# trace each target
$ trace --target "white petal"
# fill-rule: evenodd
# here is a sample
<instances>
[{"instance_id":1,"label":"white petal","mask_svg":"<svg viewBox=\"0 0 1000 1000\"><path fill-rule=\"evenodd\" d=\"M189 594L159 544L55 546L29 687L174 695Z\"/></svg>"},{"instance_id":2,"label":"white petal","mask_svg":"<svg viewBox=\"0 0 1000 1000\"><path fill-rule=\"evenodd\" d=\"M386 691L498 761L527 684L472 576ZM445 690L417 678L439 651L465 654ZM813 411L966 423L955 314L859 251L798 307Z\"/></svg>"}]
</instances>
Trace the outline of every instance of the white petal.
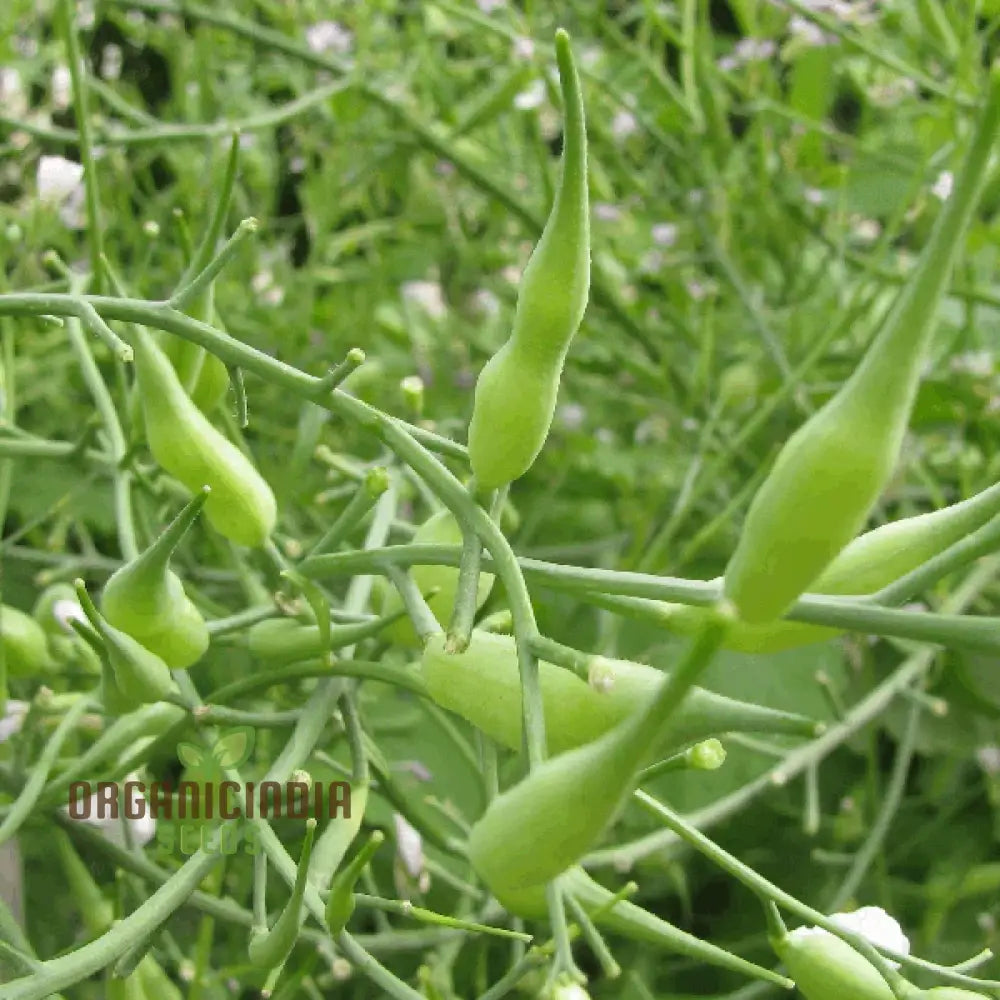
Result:
<instances>
[{"instance_id":1,"label":"white petal","mask_svg":"<svg viewBox=\"0 0 1000 1000\"><path fill-rule=\"evenodd\" d=\"M4 742L19 731L22 725L29 706L27 702L9 699L6 702L4 714L0 719L0 743Z\"/></svg>"},{"instance_id":2,"label":"white petal","mask_svg":"<svg viewBox=\"0 0 1000 1000\"><path fill-rule=\"evenodd\" d=\"M81 186L84 170L83 165L59 156L43 156L39 160L37 174L38 195L41 201L51 204L58 204L67 198Z\"/></svg>"},{"instance_id":3,"label":"white petal","mask_svg":"<svg viewBox=\"0 0 1000 1000\"><path fill-rule=\"evenodd\" d=\"M400 813L394 813L394 820L397 843L397 853L407 872L412 878L418 878L423 870L424 866L424 860L421 835Z\"/></svg>"}]
</instances>

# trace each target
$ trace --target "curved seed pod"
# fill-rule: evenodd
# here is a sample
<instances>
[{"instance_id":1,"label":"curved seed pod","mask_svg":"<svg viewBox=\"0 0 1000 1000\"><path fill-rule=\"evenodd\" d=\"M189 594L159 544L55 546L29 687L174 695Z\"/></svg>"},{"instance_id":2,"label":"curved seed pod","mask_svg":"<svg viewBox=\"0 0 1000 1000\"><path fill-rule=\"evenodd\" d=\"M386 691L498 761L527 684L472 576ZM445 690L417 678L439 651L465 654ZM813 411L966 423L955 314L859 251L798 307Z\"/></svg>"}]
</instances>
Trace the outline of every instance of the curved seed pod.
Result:
<instances>
[{"instance_id":1,"label":"curved seed pod","mask_svg":"<svg viewBox=\"0 0 1000 1000\"><path fill-rule=\"evenodd\" d=\"M911 571L984 525L1000 512L1000 484L996 484L966 500L935 511L888 523L858 536L846 546L828 567L809 587L812 593L838 595L865 595L875 593ZM733 620L728 628L723 647L750 653L773 652L826 640L841 634L841 630L791 621L781 621L764 625L752 625ZM661 624L682 634L695 633L713 613L711 609L664 602L649 602L650 609L662 614Z\"/></svg>"},{"instance_id":2,"label":"curved seed pod","mask_svg":"<svg viewBox=\"0 0 1000 1000\"><path fill-rule=\"evenodd\" d=\"M252 964L262 969L272 969L282 964L288 956L296 942L304 915L304 900L309 866L316 825L314 817L306 821L305 837L290 898L279 916L270 929L253 928L248 946L248 956Z\"/></svg>"},{"instance_id":3,"label":"curved seed pod","mask_svg":"<svg viewBox=\"0 0 1000 1000\"><path fill-rule=\"evenodd\" d=\"M674 708L678 707L697 673L710 661L720 638L717 629L707 629L690 647L674 676L662 678L653 697L638 711L594 741L539 763L525 778L493 799L468 836L468 858L491 891L498 892L548 882L574 863L595 843L626 802L640 769L663 736Z\"/></svg>"},{"instance_id":4,"label":"curved seed pod","mask_svg":"<svg viewBox=\"0 0 1000 1000\"><path fill-rule=\"evenodd\" d=\"M750 505L736 549L725 571L725 595L745 622L761 624L778 619L815 580L859 531L895 469L924 364L938 306L944 294L986 180L988 165L1000 116L1000 69L992 70L987 100L961 173L913 273L900 292L887 319L855 371L840 391L790 437Z\"/></svg>"},{"instance_id":5,"label":"curved seed pod","mask_svg":"<svg viewBox=\"0 0 1000 1000\"><path fill-rule=\"evenodd\" d=\"M573 866L560 876L560 886L572 894L588 914L592 914L598 926L621 936L735 972L785 986L788 982L772 971L745 960L682 930L628 901L621 900L609 906L614 897L613 893L595 881L581 867ZM544 884L523 889L503 891L497 894L497 899L508 912L527 919L546 919L548 911Z\"/></svg>"},{"instance_id":6,"label":"curved seed pod","mask_svg":"<svg viewBox=\"0 0 1000 1000\"><path fill-rule=\"evenodd\" d=\"M343 931L355 907L353 895L356 883L385 838L383 831L375 830L367 842L343 870L337 873L332 882L326 906L326 923L331 933L335 936Z\"/></svg>"},{"instance_id":7,"label":"curved seed pod","mask_svg":"<svg viewBox=\"0 0 1000 1000\"><path fill-rule=\"evenodd\" d=\"M199 660L208 648L210 637L203 618L185 593L180 578L169 569L169 561L174 551L208 499L209 487L203 487L145 552L116 571L107 582L101 597L101 611L108 622L140 642L173 669L186 668Z\"/></svg>"},{"instance_id":8,"label":"curved seed pod","mask_svg":"<svg viewBox=\"0 0 1000 1000\"><path fill-rule=\"evenodd\" d=\"M325 646L318 626L287 617L266 619L256 623L248 630L248 649L255 658L271 665L280 665L317 657L329 651L351 645L382 632L405 615L405 608L388 615L383 615L370 621L330 626L329 643Z\"/></svg>"},{"instance_id":9,"label":"curved seed pod","mask_svg":"<svg viewBox=\"0 0 1000 1000\"><path fill-rule=\"evenodd\" d=\"M447 626L454 605L460 571L453 567L425 565L411 567L409 574L422 594L430 594L427 603L440 625ZM417 529L411 541L416 544L462 545L463 539L461 527L449 510L434 513ZM385 631L385 637L396 644L412 648L420 648L421 644L409 618L404 617ZM403 611L403 601L395 587L385 583L381 608L382 615L393 614ZM485 603L494 582L494 575L484 572L479 574L476 599L477 609Z\"/></svg>"},{"instance_id":10,"label":"curved seed pod","mask_svg":"<svg viewBox=\"0 0 1000 1000\"><path fill-rule=\"evenodd\" d=\"M163 700L173 688L173 681L168 667L161 658L147 649L126 633L113 627L101 616L87 592L83 580L76 580L75 585L79 602L91 624L102 640L114 686L109 695L120 694L124 700L132 705ZM119 707L123 707L123 700L112 697Z\"/></svg>"},{"instance_id":11,"label":"curved seed pod","mask_svg":"<svg viewBox=\"0 0 1000 1000\"><path fill-rule=\"evenodd\" d=\"M15 608L5 605L0 605L0 641L3 647L4 660L8 675L15 677L25 677L35 675L48 669L53 665L49 653L46 635L36 620L27 614Z\"/></svg>"},{"instance_id":12,"label":"curved seed pod","mask_svg":"<svg viewBox=\"0 0 1000 1000\"><path fill-rule=\"evenodd\" d=\"M322 890L326 889L359 831L364 818L370 787L369 783L352 784L351 795L351 816L339 818L331 821L319 838L314 849L308 877L311 884Z\"/></svg>"},{"instance_id":13,"label":"curved seed pod","mask_svg":"<svg viewBox=\"0 0 1000 1000\"><path fill-rule=\"evenodd\" d=\"M263 545L273 529L277 514L275 498L270 488L244 454L217 430L191 401L167 358L145 330L136 327L133 344L136 375L143 408L147 442L156 462L191 491L196 492L206 484L213 490L205 504L206 518L220 534L236 543L251 547Z\"/></svg>"},{"instance_id":14,"label":"curved seed pod","mask_svg":"<svg viewBox=\"0 0 1000 1000\"><path fill-rule=\"evenodd\" d=\"M152 955L146 954L141 961L132 976L138 980L146 996L150 1000L183 1000L183 994L167 975L161 966Z\"/></svg>"},{"instance_id":15,"label":"curved seed pod","mask_svg":"<svg viewBox=\"0 0 1000 1000\"><path fill-rule=\"evenodd\" d=\"M458 655L444 652L445 636L432 636L424 650L420 669L431 695L439 705L462 716L498 742L513 749L521 747L522 714L520 675L513 637L474 630L468 649ZM587 683L568 670L545 661L539 661L539 674L549 751L554 756L598 738L652 700L665 676L662 670L624 660L594 658L599 665L593 672L593 684ZM690 743L728 732L764 732L814 736L817 723L805 717L739 701L694 686L656 744L653 755L666 755Z\"/></svg>"},{"instance_id":16,"label":"curved seed pod","mask_svg":"<svg viewBox=\"0 0 1000 1000\"><path fill-rule=\"evenodd\" d=\"M893 992L879 971L851 946L836 936L817 929L798 928L772 944L805 1000L844 1000L849 997L853 1000L894 1000Z\"/></svg>"},{"instance_id":17,"label":"curved seed pod","mask_svg":"<svg viewBox=\"0 0 1000 1000\"><path fill-rule=\"evenodd\" d=\"M178 337L166 335L161 342L165 353L171 361L185 390L202 413L210 413L221 401L229 387L229 373L224 363L217 357L198 345ZM214 283L193 301L187 312L194 319L224 329L214 310Z\"/></svg>"},{"instance_id":18,"label":"curved seed pod","mask_svg":"<svg viewBox=\"0 0 1000 1000\"><path fill-rule=\"evenodd\" d=\"M522 476L531 466L544 445L553 417L561 374L569 344L580 324L588 301L590 277L590 248L586 129L582 96L568 36L562 29L556 33L555 45L565 114L564 138L560 177L551 213L523 274L510 338L484 367L477 382L469 435L469 457L476 480L481 489L494 489Z\"/></svg>"}]
</instances>

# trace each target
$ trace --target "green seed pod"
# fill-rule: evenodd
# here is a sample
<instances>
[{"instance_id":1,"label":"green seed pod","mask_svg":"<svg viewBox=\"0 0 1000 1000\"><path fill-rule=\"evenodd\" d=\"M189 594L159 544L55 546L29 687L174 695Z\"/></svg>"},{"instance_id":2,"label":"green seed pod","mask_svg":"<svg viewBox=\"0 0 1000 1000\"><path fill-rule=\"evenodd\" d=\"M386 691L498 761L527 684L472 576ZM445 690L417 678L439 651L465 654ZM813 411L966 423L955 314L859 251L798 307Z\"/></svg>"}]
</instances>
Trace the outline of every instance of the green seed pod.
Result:
<instances>
[{"instance_id":1,"label":"green seed pod","mask_svg":"<svg viewBox=\"0 0 1000 1000\"><path fill-rule=\"evenodd\" d=\"M924 364L938 306L944 294L987 177L987 169L1000 114L1000 70L992 70L986 104L961 173L913 273L903 287L881 329L856 370L842 388L789 439L750 505L736 549L725 571L725 595L745 622L758 625L778 619L815 580L860 530L895 468Z\"/></svg>"},{"instance_id":2,"label":"green seed pod","mask_svg":"<svg viewBox=\"0 0 1000 1000\"><path fill-rule=\"evenodd\" d=\"M552 210L522 277L510 338L484 367L477 382L469 435L469 457L478 486L489 491L521 477L531 466L544 445L553 418L561 373L569 345L583 318L590 288L590 248L586 126L581 92L568 35L560 29L555 41L565 119L561 174Z\"/></svg>"},{"instance_id":3,"label":"green seed pod","mask_svg":"<svg viewBox=\"0 0 1000 1000\"><path fill-rule=\"evenodd\" d=\"M376 830L347 866L337 873L332 882L326 906L326 922L331 934L335 936L343 931L355 907L353 895L356 883L385 838L381 830Z\"/></svg>"},{"instance_id":4,"label":"green seed pod","mask_svg":"<svg viewBox=\"0 0 1000 1000\"><path fill-rule=\"evenodd\" d=\"M3 647L4 660L8 675L14 677L23 677L34 676L52 667L45 633L37 622L29 615L15 608L5 605L0 605L0 641Z\"/></svg>"},{"instance_id":5,"label":"green seed pod","mask_svg":"<svg viewBox=\"0 0 1000 1000\"><path fill-rule=\"evenodd\" d=\"M78 579L75 583L78 600L93 628L102 639L113 683L106 692L119 710L127 704L135 705L163 700L173 688L173 681L168 667L160 657L148 650L128 634L112 626L101 616L87 592L83 581Z\"/></svg>"},{"instance_id":6,"label":"green seed pod","mask_svg":"<svg viewBox=\"0 0 1000 1000\"><path fill-rule=\"evenodd\" d=\"M191 401L166 357L146 332L137 327L134 342L136 376L143 408L147 442L155 460L194 494L206 484L213 490L204 506L207 519L220 534L236 543L250 547L262 546L275 526L277 511L273 492L244 454L215 428Z\"/></svg>"},{"instance_id":7,"label":"green seed pod","mask_svg":"<svg viewBox=\"0 0 1000 1000\"><path fill-rule=\"evenodd\" d=\"M1000 512L1000 484L996 484L966 500L935 511L889 523L860 535L848 544L809 588L813 593L836 595L866 595L874 593L910 572L984 525ZM765 625L752 625L733 620L728 628L723 647L749 653L773 652L826 640L841 634L841 630L791 621L781 621ZM663 616L661 623L682 634L695 633L713 613L711 609L663 602L649 602L650 610L658 610Z\"/></svg>"},{"instance_id":8,"label":"green seed pod","mask_svg":"<svg viewBox=\"0 0 1000 1000\"><path fill-rule=\"evenodd\" d=\"M161 966L152 955L146 954L140 962L131 978L137 978L148 1000L183 1000L183 994L167 975Z\"/></svg>"},{"instance_id":9,"label":"green seed pod","mask_svg":"<svg viewBox=\"0 0 1000 1000\"><path fill-rule=\"evenodd\" d=\"M452 566L417 565L410 570L411 577L422 594L430 594L427 603L439 624L446 626L453 610L460 571ZM411 541L415 544L463 545L462 529L452 514L445 509L434 514L417 529ZM385 630L384 637L395 644L411 648L420 648L421 643L408 616L402 616L396 623ZM404 612L403 601L395 587L384 585L381 610L383 616ZM484 572L479 574L476 599L477 609L484 604L494 583L494 575Z\"/></svg>"},{"instance_id":10,"label":"green seed pod","mask_svg":"<svg viewBox=\"0 0 1000 1000\"><path fill-rule=\"evenodd\" d=\"M204 619L185 593L180 578L168 568L171 556L208 499L210 490L205 486L185 507L146 551L114 573L105 586L101 599L101 611L109 623L140 642L173 669L186 668L198 661L208 648L210 638Z\"/></svg>"},{"instance_id":11,"label":"green seed pod","mask_svg":"<svg viewBox=\"0 0 1000 1000\"><path fill-rule=\"evenodd\" d=\"M309 866L316 825L314 817L306 820L305 838L290 898L279 916L270 929L257 927L252 929L248 947L248 956L252 964L262 969L272 969L282 964L287 958L296 942L304 916L304 900Z\"/></svg>"},{"instance_id":12,"label":"green seed pod","mask_svg":"<svg viewBox=\"0 0 1000 1000\"><path fill-rule=\"evenodd\" d=\"M318 840L315 847L308 877L311 884L322 890L326 889L359 831L364 818L370 787L368 782L351 785L351 817L342 817L332 820Z\"/></svg>"},{"instance_id":13,"label":"green seed pod","mask_svg":"<svg viewBox=\"0 0 1000 1000\"><path fill-rule=\"evenodd\" d=\"M622 899L609 907L614 897L613 893L595 881L581 867L573 866L559 877L564 890L570 892L600 928L633 940L705 963L785 986L785 981L772 971L756 965L683 931L634 904ZM547 919L548 911L544 884L523 889L502 891L496 897L508 912L526 919Z\"/></svg>"},{"instance_id":14,"label":"green seed pod","mask_svg":"<svg viewBox=\"0 0 1000 1000\"><path fill-rule=\"evenodd\" d=\"M639 770L662 739L672 712L687 692L692 677L707 664L718 643L718 629L707 629L692 645L675 677L663 677L652 698L638 711L594 741L539 763L525 778L495 797L469 833L468 858L481 878L495 893L548 882L574 863L596 842L627 801Z\"/></svg>"},{"instance_id":15,"label":"green seed pod","mask_svg":"<svg viewBox=\"0 0 1000 1000\"><path fill-rule=\"evenodd\" d=\"M229 386L229 374L225 364L217 357L195 343L167 334L156 335L157 342L177 373L178 378L185 391L199 409L206 414L214 410L222 399ZM214 309L214 283L194 300L185 312L194 319L225 330Z\"/></svg>"},{"instance_id":16,"label":"green seed pod","mask_svg":"<svg viewBox=\"0 0 1000 1000\"><path fill-rule=\"evenodd\" d=\"M881 974L870 962L844 941L828 933L812 929L797 929L774 943L775 949L805 1000L894 1000L894 994Z\"/></svg>"},{"instance_id":17,"label":"green seed pod","mask_svg":"<svg viewBox=\"0 0 1000 1000\"><path fill-rule=\"evenodd\" d=\"M248 630L248 648L254 658L273 666L296 662L320 656L326 652L354 644L382 632L389 625L405 615L405 610L399 610L393 614L380 616L370 621L353 624L331 625L328 644L325 649L318 625L305 623L293 618L271 618L256 623Z\"/></svg>"},{"instance_id":18,"label":"green seed pod","mask_svg":"<svg viewBox=\"0 0 1000 1000\"><path fill-rule=\"evenodd\" d=\"M512 636L473 631L469 647L460 654L445 653L445 636L431 636L421 658L421 671L430 694L439 705L458 714L498 742L515 750L521 746L522 716L520 672ZM549 752L554 756L597 739L652 700L665 675L656 668L624 660L597 658L591 684L568 670L546 661L539 661L539 675ZM694 686L654 747L653 755L666 755L692 743L726 732L766 732L814 736L817 724L802 716L745 703Z\"/></svg>"}]
</instances>

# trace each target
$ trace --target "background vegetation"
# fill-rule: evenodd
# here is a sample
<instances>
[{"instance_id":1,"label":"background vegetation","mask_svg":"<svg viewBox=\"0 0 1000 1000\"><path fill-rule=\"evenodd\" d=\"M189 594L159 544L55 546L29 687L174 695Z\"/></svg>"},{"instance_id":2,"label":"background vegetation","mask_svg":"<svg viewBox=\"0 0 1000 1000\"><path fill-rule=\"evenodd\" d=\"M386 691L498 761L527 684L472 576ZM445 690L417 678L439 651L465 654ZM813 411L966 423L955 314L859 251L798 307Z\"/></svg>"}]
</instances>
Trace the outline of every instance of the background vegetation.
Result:
<instances>
[{"instance_id":1,"label":"background vegetation","mask_svg":"<svg viewBox=\"0 0 1000 1000\"><path fill-rule=\"evenodd\" d=\"M561 135L551 41L557 25L570 31L583 76L590 140L594 262L593 299L566 366L556 423L541 459L512 490L507 533L520 556L708 579L721 573L752 493L779 445L842 381L869 340L946 197L983 74L997 47L1000 7L991 0L558 3L241 0L234 4L116 1L76 5L89 70L106 251L136 297L165 298L183 270L185 240L205 223L233 127L241 128L241 159L231 221L253 214L263 225L217 282L217 314L234 337L316 375L360 345L369 357L346 387L376 406L463 441L477 370L507 335L518 278L549 205ZM900 918L918 954L950 965L997 941L1000 686L994 664L944 651L928 657L924 689L895 698L869 722L851 713L915 651L911 643L854 637L769 656L720 655L706 685L736 697L858 725L804 757L793 741L733 739L720 772L659 778L657 792L740 858L813 906L875 902ZM995 174L944 310L900 471L878 514L891 520L961 500L1000 478L997 359L1000 174ZM0 12L0 278L8 291L47 286L47 249L81 270L88 266L81 196L40 197L40 157L80 159L63 43L47 4L9 0ZM258 379L247 378L251 422L243 433L282 506L277 542L289 553L324 530L373 464L394 464L401 493L391 538L403 542L431 509L425 489L367 434ZM29 610L42 584L82 574L97 587L120 560L110 481L73 461L15 460L0 554L5 602ZM759 962L772 963L758 906L736 883L631 810L592 861L601 878L628 869L648 909ZM483 807L478 776L439 717L413 698L376 684L364 686L363 711L407 798L434 798L471 820ZM45 439L76 440L94 408L62 328L4 319L6 420ZM475 997L503 973L510 945L358 912L357 938L397 974L435 997ZM195 910L181 910L154 951L179 982L198 970L200 997L251 996L243 927L218 920L209 931ZM614 939L623 977L605 981L581 948L594 997L767 996L728 974ZM669 666L678 644L668 635L542 590L532 591L543 633L580 648ZM23 837L28 935L42 958L69 948L80 935L40 817ZM240 608L247 569L203 531L181 561L201 606L219 617ZM882 807L894 765L906 781L868 877L844 900L838 890ZM290 963L307 995L376 996L361 975L338 983L305 944ZM192 675L203 693L253 669L242 647L219 644ZM446 914L466 906L448 858L427 846L432 881L422 903ZM97 849L85 856L126 913L142 895ZM242 707L279 713L302 705L306 682L261 692ZM136 506L146 536L177 501L148 498ZM250 557L258 601L279 585L274 565ZM987 575L968 610L995 615L1000 589ZM246 898L250 865L226 864L225 891ZM901 766L900 738L914 699L926 709ZM259 729L256 754L265 764L285 742L281 730ZM394 804L376 795L365 823L391 830ZM420 412L400 382L416 374L424 382ZM935 608L961 581L948 579L926 598ZM169 747L151 765L167 775L177 756ZM95 353L114 387L110 352L95 342ZM384 860L375 877L388 896L393 876ZM98 979L66 995L103 996ZM38 685L20 681L11 694L29 699ZM220 421L237 434L230 400ZM25 761L10 755L4 766L15 776ZM297 832L278 828L295 856Z\"/></svg>"}]
</instances>

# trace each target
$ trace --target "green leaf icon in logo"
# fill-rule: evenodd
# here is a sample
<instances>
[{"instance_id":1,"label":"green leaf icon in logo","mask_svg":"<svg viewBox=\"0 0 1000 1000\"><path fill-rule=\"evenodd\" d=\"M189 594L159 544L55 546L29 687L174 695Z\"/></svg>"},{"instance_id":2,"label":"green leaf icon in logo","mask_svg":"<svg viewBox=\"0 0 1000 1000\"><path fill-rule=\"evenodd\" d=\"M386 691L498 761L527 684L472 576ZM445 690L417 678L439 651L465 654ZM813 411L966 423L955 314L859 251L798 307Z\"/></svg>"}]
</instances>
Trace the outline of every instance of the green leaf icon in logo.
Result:
<instances>
[{"instance_id":1,"label":"green leaf icon in logo","mask_svg":"<svg viewBox=\"0 0 1000 1000\"><path fill-rule=\"evenodd\" d=\"M184 741L178 743L177 754L182 764L188 769L207 768L213 770L237 767L248 759L253 749L255 733L250 726L239 726L224 731L210 750L192 743Z\"/></svg>"}]
</instances>

